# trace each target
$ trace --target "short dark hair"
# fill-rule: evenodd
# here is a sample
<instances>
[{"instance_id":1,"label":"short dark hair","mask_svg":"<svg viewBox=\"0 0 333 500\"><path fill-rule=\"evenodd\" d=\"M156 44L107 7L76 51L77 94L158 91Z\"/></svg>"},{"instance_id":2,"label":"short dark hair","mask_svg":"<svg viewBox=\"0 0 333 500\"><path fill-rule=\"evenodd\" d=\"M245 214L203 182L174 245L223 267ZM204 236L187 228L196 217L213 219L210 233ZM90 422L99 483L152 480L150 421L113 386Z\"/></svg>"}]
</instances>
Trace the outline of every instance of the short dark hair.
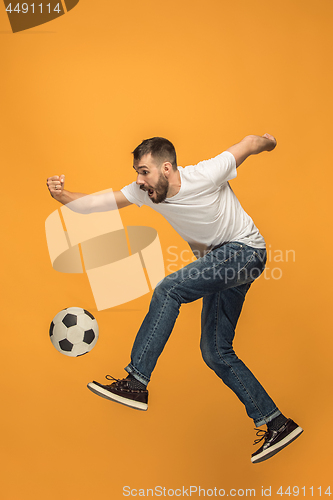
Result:
<instances>
[{"instance_id":1,"label":"short dark hair","mask_svg":"<svg viewBox=\"0 0 333 500\"><path fill-rule=\"evenodd\" d=\"M160 137L154 137L149 139L143 140L141 144L136 147L132 153L134 156L134 160L140 160L143 156L150 153L153 158L162 162L167 161L171 163L174 170L177 170L177 160L175 148L172 143L168 140L164 138Z\"/></svg>"}]
</instances>

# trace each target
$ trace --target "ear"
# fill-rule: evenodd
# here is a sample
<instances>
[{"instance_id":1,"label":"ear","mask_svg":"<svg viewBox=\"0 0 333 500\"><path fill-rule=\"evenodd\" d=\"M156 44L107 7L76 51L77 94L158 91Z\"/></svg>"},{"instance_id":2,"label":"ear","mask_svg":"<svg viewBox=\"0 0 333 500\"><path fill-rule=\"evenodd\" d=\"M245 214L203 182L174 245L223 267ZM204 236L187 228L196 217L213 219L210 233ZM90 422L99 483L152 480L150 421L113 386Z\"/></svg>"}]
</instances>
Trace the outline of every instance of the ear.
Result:
<instances>
[{"instance_id":1,"label":"ear","mask_svg":"<svg viewBox=\"0 0 333 500\"><path fill-rule=\"evenodd\" d=\"M173 169L172 164L169 162L164 162L162 165L161 170L165 177L168 178Z\"/></svg>"}]
</instances>

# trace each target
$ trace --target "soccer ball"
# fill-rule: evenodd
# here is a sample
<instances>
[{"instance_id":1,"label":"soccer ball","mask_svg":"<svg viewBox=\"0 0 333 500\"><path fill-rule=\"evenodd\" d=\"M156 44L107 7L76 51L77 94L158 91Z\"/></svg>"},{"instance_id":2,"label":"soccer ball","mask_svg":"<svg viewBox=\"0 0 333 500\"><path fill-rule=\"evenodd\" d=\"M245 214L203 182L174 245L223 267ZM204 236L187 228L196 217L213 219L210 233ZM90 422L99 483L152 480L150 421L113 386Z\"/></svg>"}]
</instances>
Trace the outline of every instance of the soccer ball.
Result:
<instances>
[{"instance_id":1,"label":"soccer ball","mask_svg":"<svg viewBox=\"0 0 333 500\"><path fill-rule=\"evenodd\" d=\"M99 330L97 322L93 315L89 312L79 307L71 307L62 310L56 315L51 323L49 331L51 342L58 351L68 356L75 357L88 353L96 344L98 337Z\"/></svg>"}]
</instances>

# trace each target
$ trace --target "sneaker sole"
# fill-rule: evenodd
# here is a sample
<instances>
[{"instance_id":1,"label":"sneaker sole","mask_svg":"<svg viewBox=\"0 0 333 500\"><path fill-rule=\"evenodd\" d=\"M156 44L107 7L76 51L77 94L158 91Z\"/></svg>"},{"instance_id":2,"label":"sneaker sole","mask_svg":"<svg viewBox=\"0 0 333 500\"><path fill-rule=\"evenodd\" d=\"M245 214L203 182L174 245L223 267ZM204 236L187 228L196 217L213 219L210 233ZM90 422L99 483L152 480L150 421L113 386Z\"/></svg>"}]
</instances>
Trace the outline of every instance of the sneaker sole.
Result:
<instances>
[{"instance_id":1,"label":"sneaker sole","mask_svg":"<svg viewBox=\"0 0 333 500\"><path fill-rule=\"evenodd\" d=\"M146 411L148 408L148 404L128 399L118 395L114 394L107 390L93 383L88 383L87 388L97 395L109 400L125 405L134 409Z\"/></svg>"},{"instance_id":2,"label":"sneaker sole","mask_svg":"<svg viewBox=\"0 0 333 500\"><path fill-rule=\"evenodd\" d=\"M301 427L297 427L287 436L279 442L265 450L259 454L251 458L251 463L258 463L266 460L270 458L280 451L295 440L302 434L303 430Z\"/></svg>"}]
</instances>

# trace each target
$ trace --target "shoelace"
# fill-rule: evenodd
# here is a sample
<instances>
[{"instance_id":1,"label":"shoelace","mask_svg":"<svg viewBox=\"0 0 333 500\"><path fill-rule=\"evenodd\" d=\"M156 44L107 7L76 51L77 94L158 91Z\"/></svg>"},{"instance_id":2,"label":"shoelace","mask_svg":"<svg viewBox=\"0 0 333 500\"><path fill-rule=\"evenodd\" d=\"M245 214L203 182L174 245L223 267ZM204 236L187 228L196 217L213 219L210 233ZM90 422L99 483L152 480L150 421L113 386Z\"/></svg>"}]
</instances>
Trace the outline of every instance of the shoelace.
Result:
<instances>
[{"instance_id":1,"label":"shoelace","mask_svg":"<svg viewBox=\"0 0 333 500\"><path fill-rule=\"evenodd\" d=\"M259 430L255 429L253 430L256 430L256 435L257 435L259 439L255 439L253 445L256 445L257 444L268 436L269 432L268 430L265 431L261 429Z\"/></svg>"},{"instance_id":2,"label":"shoelace","mask_svg":"<svg viewBox=\"0 0 333 500\"><path fill-rule=\"evenodd\" d=\"M112 380L114 381L111 385L114 383L120 383L120 384L125 382L125 380L124 379L120 379L114 378L114 377L110 375L106 375L105 378L108 380ZM127 380L126 382L128 382Z\"/></svg>"},{"instance_id":3,"label":"shoelace","mask_svg":"<svg viewBox=\"0 0 333 500\"><path fill-rule=\"evenodd\" d=\"M138 381L134 380L130 380L129 378L121 379L114 378L114 377L110 375L106 375L105 377L108 381L109 380L113 381L108 387L114 386L114 389L124 390L127 392L144 392L145 388L143 384Z\"/></svg>"},{"instance_id":4,"label":"shoelace","mask_svg":"<svg viewBox=\"0 0 333 500\"><path fill-rule=\"evenodd\" d=\"M106 375L105 378L108 380L113 380L119 382L122 380L115 378L114 377L110 375Z\"/></svg>"}]
</instances>

